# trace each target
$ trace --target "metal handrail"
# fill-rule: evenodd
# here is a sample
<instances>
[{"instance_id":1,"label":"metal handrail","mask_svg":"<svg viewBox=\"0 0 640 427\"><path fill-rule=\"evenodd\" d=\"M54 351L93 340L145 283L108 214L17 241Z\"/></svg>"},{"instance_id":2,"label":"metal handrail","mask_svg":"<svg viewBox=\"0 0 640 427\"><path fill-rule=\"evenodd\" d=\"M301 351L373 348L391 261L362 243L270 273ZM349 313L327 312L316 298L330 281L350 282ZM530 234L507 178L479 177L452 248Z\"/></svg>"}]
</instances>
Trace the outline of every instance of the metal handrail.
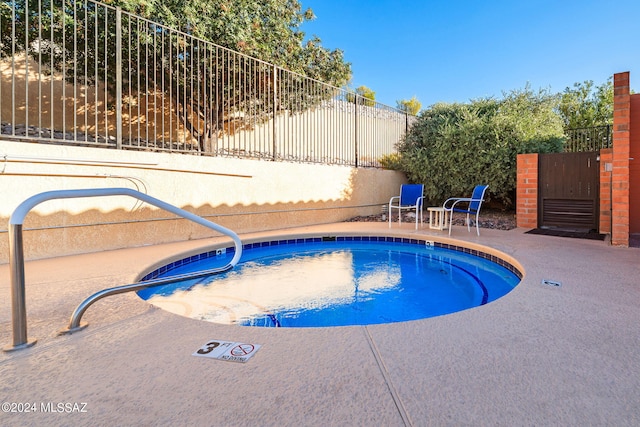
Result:
<instances>
[{"instance_id":1,"label":"metal handrail","mask_svg":"<svg viewBox=\"0 0 640 427\"><path fill-rule=\"evenodd\" d=\"M70 334L86 328L87 324L80 325L81 318L90 305L105 297L122 293L141 290L150 287L172 283L183 280L187 280L210 275L223 273L234 267L229 263L221 268L210 269L167 277L159 278L137 283L130 284L102 290L92 295L82 302L74 311L71 317L68 328L60 331L60 334Z\"/></svg>"},{"instance_id":2,"label":"metal handrail","mask_svg":"<svg viewBox=\"0 0 640 427\"><path fill-rule=\"evenodd\" d=\"M12 310L13 346L3 349L7 351L18 350L32 346L37 340L29 342L27 338L27 325L25 287L24 258L22 227L25 218L29 211L39 204L46 201L57 199L109 196L129 196L140 200L231 237L235 246L235 252L231 261L223 267L206 271L160 279L103 290L93 295L80 304L72 316L68 333L82 328L79 324L81 316L92 303L107 296L162 284L187 278L227 271L237 264L242 254L242 242L236 233L228 229L189 212L138 191L127 188L100 188L95 189L60 190L39 193L23 201L13 212L9 221L9 257L11 274L12 294Z\"/></svg>"}]
</instances>

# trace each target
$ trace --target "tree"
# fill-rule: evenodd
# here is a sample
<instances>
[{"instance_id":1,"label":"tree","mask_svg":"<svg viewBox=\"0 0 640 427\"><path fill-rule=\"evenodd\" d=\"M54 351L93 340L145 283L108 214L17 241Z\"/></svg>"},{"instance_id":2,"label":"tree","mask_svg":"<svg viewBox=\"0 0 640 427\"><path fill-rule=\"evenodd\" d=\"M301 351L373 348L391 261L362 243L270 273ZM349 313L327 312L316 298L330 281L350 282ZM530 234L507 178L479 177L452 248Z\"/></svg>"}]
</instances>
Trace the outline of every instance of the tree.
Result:
<instances>
[{"instance_id":1,"label":"tree","mask_svg":"<svg viewBox=\"0 0 640 427\"><path fill-rule=\"evenodd\" d=\"M346 83L351 77L351 65L345 62L342 51L338 49L332 51L321 46L321 40L317 37L313 37L303 44L305 33L300 29L304 23L316 18L311 8L303 11L299 0L264 0L259 2L244 0L179 0L157 1L148 4L141 0L113 0L112 3L121 5L123 9L138 13L143 13L143 16L196 37L279 66L338 87Z\"/></svg>"},{"instance_id":2,"label":"tree","mask_svg":"<svg viewBox=\"0 0 640 427\"><path fill-rule=\"evenodd\" d=\"M371 89L366 86L362 85L355 89L355 96L348 99L351 102L356 102L361 105L371 106L375 106L375 92Z\"/></svg>"},{"instance_id":3,"label":"tree","mask_svg":"<svg viewBox=\"0 0 640 427\"><path fill-rule=\"evenodd\" d=\"M543 91L535 92L527 87L523 90L509 92L501 101L490 98L475 100L467 104L454 104L438 103L423 111L398 147L401 167L411 182L425 183L425 196L429 202L439 206L447 197L467 195L476 184L488 184L491 195L508 206L512 204L515 196L516 174L516 157L517 153L560 151L563 139L562 122L554 110L557 103L556 96Z\"/></svg>"},{"instance_id":4,"label":"tree","mask_svg":"<svg viewBox=\"0 0 640 427\"><path fill-rule=\"evenodd\" d=\"M375 91L374 91L366 86L362 85L353 90L347 85L346 101L352 103L357 103L358 105L375 106Z\"/></svg>"},{"instance_id":5,"label":"tree","mask_svg":"<svg viewBox=\"0 0 640 427\"><path fill-rule=\"evenodd\" d=\"M415 95L411 99L407 100L400 100L396 101L397 109L406 112L411 115L417 115L421 109L422 105Z\"/></svg>"},{"instance_id":6,"label":"tree","mask_svg":"<svg viewBox=\"0 0 640 427\"><path fill-rule=\"evenodd\" d=\"M116 50L116 11L99 3L70 2L56 3L51 0L18 0L10 3L0 2L0 56L7 57L24 52L50 66L50 73L62 72L67 81L95 84L97 78L104 80L111 95L116 93L116 66L118 54L123 58L123 85L133 91L144 91L157 86L160 81L174 103L175 111L187 130L198 140L202 152L209 140L225 130L225 120L244 120L247 126L269 117L269 113L277 109L305 109L333 96L335 91L324 90L312 95L303 93L301 81L307 76L337 87L344 85L351 77L351 69L340 50L330 50L322 47L320 39L315 37L303 44L304 34L299 27L315 17L310 9L303 12L299 0L266 0L258 2L245 0L105 0L108 4L146 19L142 20L126 13L122 13L122 49ZM268 64L255 61L252 56L297 73L274 106L274 73L280 72Z\"/></svg>"},{"instance_id":7,"label":"tree","mask_svg":"<svg viewBox=\"0 0 640 427\"><path fill-rule=\"evenodd\" d=\"M581 83L575 83L572 88L567 87L561 95L557 111L563 121L565 129L571 129L603 126L612 123L613 117L613 84L610 77L605 83L599 86L594 86L593 80L588 80Z\"/></svg>"}]
</instances>

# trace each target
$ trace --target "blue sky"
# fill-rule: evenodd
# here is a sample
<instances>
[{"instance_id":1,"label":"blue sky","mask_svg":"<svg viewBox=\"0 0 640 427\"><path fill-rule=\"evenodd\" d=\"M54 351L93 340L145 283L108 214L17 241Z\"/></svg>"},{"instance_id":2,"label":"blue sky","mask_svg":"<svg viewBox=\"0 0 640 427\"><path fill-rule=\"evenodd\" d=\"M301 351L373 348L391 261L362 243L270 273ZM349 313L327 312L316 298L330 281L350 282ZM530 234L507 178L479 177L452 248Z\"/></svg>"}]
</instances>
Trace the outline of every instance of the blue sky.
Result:
<instances>
[{"instance_id":1,"label":"blue sky","mask_svg":"<svg viewBox=\"0 0 640 427\"><path fill-rule=\"evenodd\" d=\"M596 85L602 84L616 72L630 71L631 89L640 93L640 0L437 0L300 0L304 10L311 8L317 17L314 21L303 23L302 30L309 36L316 34L326 48L344 50L346 61L351 63L353 72L352 87L364 85L376 91L376 100L394 107L398 99L408 99L415 95L425 108L437 102L463 102L484 97L501 98L503 93L529 85L533 89L547 89L553 92L560 92L577 82L593 80Z\"/></svg>"}]
</instances>

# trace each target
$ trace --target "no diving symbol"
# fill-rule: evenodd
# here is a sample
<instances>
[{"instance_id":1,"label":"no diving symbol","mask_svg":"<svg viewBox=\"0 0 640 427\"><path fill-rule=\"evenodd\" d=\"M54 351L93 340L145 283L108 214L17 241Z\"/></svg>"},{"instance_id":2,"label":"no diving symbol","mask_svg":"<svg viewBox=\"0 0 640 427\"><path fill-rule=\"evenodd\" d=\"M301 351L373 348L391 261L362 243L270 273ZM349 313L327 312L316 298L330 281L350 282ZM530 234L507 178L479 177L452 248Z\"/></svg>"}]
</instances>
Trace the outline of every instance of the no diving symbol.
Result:
<instances>
[{"instance_id":1,"label":"no diving symbol","mask_svg":"<svg viewBox=\"0 0 640 427\"><path fill-rule=\"evenodd\" d=\"M210 340L193 354L195 356L213 359L245 363L261 348L261 344L251 344L239 342L227 341L222 341L217 339L215 340Z\"/></svg>"},{"instance_id":2,"label":"no diving symbol","mask_svg":"<svg viewBox=\"0 0 640 427\"><path fill-rule=\"evenodd\" d=\"M254 351L254 345L250 344L240 344L233 348L230 353L233 356L239 357L243 357L248 355Z\"/></svg>"}]
</instances>

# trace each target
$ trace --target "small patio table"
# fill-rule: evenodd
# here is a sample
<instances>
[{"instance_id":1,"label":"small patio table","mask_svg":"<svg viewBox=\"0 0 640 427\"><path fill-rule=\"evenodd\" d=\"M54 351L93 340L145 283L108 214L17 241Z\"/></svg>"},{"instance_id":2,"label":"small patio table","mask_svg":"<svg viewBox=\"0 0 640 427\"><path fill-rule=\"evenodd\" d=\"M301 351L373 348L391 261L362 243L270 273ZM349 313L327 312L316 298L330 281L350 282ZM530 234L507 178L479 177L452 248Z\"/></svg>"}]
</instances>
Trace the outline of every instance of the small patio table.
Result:
<instances>
[{"instance_id":1,"label":"small patio table","mask_svg":"<svg viewBox=\"0 0 640 427\"><path fill-rule=\"evenodd\" d=\"M448 218L449 212L441 206L436 207L428 207L427 209L429 213L429 228L432 229L443 230L448 228Z\"/></svg>"}]
</instances>

